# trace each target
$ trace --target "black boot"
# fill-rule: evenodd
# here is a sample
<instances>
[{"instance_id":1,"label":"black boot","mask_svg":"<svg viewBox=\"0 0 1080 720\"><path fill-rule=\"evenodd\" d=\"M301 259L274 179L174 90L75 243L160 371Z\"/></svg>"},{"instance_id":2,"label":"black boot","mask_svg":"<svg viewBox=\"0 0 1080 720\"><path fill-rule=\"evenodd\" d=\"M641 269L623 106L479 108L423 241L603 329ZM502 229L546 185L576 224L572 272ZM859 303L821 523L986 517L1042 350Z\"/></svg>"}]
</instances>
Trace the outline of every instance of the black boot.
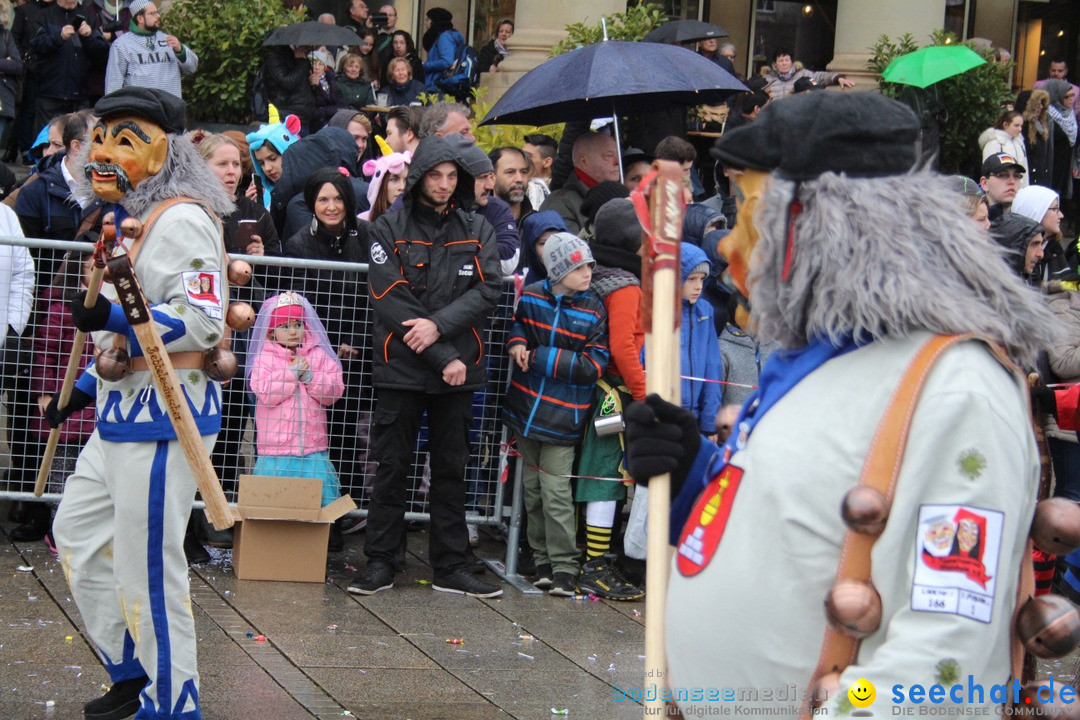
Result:
<instances>
[{"instance_id":1,"label":"black boot","mask_svg":"<svg viewBox=\"0 0 1080 720\"><path fill-rule=\"evenodd\" d=\"M9 533L10 539L17 542L34 542L42 540L51 528L52 512L50 505L42 502L27 502L22 513L23 521Z\"/></svg>"},{"instance_id":2,"label":"black boot","mask_svg":"<svg viewBox=\"0 0 1080 720\"><path fill-rule=\"evenodd\" d=\"M190 565L202 564L210 561L211 557L205 547L201 544L197 538L194 515L189 520L185 536L183 546L186 558Z\"/></svg>"},{"instance_id":3,"label":"black boot","mask_svg":"<svg viewBox=\"0 0 1080 720\"><path fill-rule=\"evenodd\" d=\"M337 522L332 522L329 527L328 552L341 552L344 548L344 537L341 529Z\"/></svg>"},{"instance_id":4,"label":"black boot","mask_svg":"<svg viewBox=\"0 0 1080 720\"><path fill-rule=\"evenodd\" d=\"M106 694L84 705L84 720L122 720L135 714L140 706L140 694L150 680L147 676L139 677L114 683Z\"/></svg>"},{"instance_id":5,"label":"black boot","mask_svg":"<svg viewBox=\"0 0 1080 720\"><path fill-rule=\"evenodd\" d=\"M198 532L197 537L200 542L207 546L216 548L229 549L233 548L233 532L232 528L224 530L218 530L211 524L202 510L193 510L192 516L196 523Z\"/></svg>"}]
</instances>

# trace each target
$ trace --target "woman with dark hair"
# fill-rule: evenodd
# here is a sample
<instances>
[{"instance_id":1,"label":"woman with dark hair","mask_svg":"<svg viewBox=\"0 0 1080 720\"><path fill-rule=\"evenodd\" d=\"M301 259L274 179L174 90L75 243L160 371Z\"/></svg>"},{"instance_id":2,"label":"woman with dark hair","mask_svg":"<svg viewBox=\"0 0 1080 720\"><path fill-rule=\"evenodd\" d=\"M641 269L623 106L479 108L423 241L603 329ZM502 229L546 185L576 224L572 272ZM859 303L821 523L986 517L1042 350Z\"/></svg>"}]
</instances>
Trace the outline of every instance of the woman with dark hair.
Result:
<instances>
[{"instance_id":1,"label":"woman with dark hair","mask_svg":"<svg viewBox=\"0 0 1080 720\"><path fill-rule=\"evenodd\" d=\"M1057 191L1062 200L1070 200L1073 195L1073 180L1077 166L1076 148L1078 135L1075 105L1077 98L1077 91L1070 83L1059 79L1049 79L1043 86L1049 97L1048 113L1051 120L1051 145L1052 149L1050 182L1045 185Z\"/></svg>"},{"instance_id":2,"label":"woman with dark hair","mask_svg":"<svg viewBox=\"0 0 1080 720\"><path fill-rule=\"evenodd\" d=\"M363 68L364 76L377 90L380 85L380 78L382 74L381 66L382 64L380 55L375 49L375 44L377 40L377 32L373 28L364 31L361 42L354 52L360 55L363 61Z\"/></svg>"},{"instance_id":3,"label":"woman with dark hair","mask_svg":"<svg viewBox=\"0 0 1080 720\"><path fill-rule=\"evenodd\" d=\"M495 38L481 48L478 54L478 69L480 73L491 72L497 72L498 66L509 54L507 43L514 33L515 27L514 22L507 17L498 22Z\"/></svg>"},{"instance_id":4,"label":"woman with dark hair","mask_svg":"<svg viewBox=\"0 0 1080 720\"><path fill-rule=\"evenodd\" d=\"M357 271L308 269L294 274L290 282L283 282L282 290L292 289L307 298L325 324L328 338L343 366L345 389L343 397L330 409L329 420L330 437L334 438L330 448L330 457L339 474L343 490L349 491L358 478L357 429L360 408L361 354L365 346L364 326L367 292L366 276ZM334 168L323 168L311 174L303 190L304 202L314 216L309 226L291 236L285 244L285 256L304 259L364 263L368 261L366 248L358 228L355 196L350 179Z\"/></svg>"},{"instance_id":5,"label":"woman with dark hair","mask_svg":"<svg viewBox=\"0 0 1080 720\"><path fill-rule=\"evenodd\" d=\"M425 23L426 30L422 39L422 45L427 54L427 59L423 64L426 85L430 91L436 93L441 92L437 85L441 75L453 65L458 55L459 50L466 42L461 33L455 29L452 23L452 14L444 8L436 7L427 11Z\"/></svg>"},{"instance_id":6,"label":"woman with dark hair","mask_svg":"<svg viewBox=\"0 0 1080 720\"><path fill-rule=\"evenodd\" d=\"M413 38L407 31L397 30L391 35L391 40L386 49L380 56L382 72L381 78L383 87L389 82L389 65L393 59L400 58L408 62L412 71L411 75L413 79L423 83L425 76L422 62L419 58Z\"/></svg>"}]
</instances>

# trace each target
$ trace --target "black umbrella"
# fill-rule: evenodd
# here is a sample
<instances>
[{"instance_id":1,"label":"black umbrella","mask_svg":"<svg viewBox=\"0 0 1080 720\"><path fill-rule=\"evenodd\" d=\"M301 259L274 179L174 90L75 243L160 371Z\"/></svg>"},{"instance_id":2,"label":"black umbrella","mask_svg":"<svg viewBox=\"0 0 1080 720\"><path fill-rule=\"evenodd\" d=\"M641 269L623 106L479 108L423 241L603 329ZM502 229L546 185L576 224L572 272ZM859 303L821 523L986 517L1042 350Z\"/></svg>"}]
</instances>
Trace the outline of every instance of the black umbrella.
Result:
<instances>
[{"instance_id":1,"label":"black umbrella","mask_svg":"<svg viewBox=\"0 0 1080 720\"><path fill-rule=\"evenodd\" d=\"M360 40L355 32L347 28L314 21L305 21L278 28L271 32L261 45L268 46L280 45L303 46L345 46L359 44Z\"/></svg>"},{"instance_id":2,"label":"black umbrella","mask_svg":"<svg viewBox=\"0 0 1080 720\"><path fill-rule=\"evenodd\" d=\"M551 58L523 76L497 101L480 124L513 124L538 125L619 115L637 115L666 109L719 103L735 92L745 91L746 87L732 75L697 53L678 46L636 42L604 41Z\"/></svg>"},{"instance_id":3,"label":"black umbrella","mask_svg":"<svg viewBox=\"0 0 1080 720\"><path fill-rule=\"evenodd\" d=\"M691 19L681 19L667 22L650 31L643 39L644 42L671 44L683 44L713 38L727 37L729 33L718 25Z\"/></svg>"}]
</instances>

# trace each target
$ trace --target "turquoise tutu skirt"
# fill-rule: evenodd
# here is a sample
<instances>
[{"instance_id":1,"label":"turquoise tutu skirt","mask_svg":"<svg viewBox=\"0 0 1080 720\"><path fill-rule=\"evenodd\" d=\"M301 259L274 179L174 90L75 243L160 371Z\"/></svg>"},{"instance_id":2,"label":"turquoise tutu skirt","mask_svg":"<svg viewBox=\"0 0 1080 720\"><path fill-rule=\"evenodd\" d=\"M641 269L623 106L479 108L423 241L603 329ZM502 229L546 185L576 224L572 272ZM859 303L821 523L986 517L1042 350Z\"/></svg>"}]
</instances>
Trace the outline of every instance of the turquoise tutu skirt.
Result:
<instances>
[{"instance_id":1,"label":"turquoise tutu skirt","mask_svg":"<svg viewBox=\"0 0 1080 720\"><path fill-rule=\"evenodd\" d=\"M341 496L341 489L338 475L326 451L300 456L259 456L252 471L254 475L281 477L293 477L314 478L322 481L322 505L326 506Z\"/></svg>"}]
</instances>

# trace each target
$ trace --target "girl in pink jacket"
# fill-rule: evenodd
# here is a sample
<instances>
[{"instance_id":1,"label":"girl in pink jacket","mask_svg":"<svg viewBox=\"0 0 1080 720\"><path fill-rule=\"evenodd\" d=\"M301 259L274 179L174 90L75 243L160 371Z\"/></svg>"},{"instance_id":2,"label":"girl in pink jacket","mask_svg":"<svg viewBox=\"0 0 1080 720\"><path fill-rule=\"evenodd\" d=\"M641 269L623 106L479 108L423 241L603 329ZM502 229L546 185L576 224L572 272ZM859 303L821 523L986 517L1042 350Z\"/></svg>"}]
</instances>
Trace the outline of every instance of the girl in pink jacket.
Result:
<instances>
[{"instance_id":1,"label":"girl in pink jacket","mask_svg":"<svg viewBox=\"0 0 1080 720\"><path fill-rule=\"evenodd\" d=\"M297 293L287 292L270 298L262 304L252 335L251 362L248 369L250 387L256 398L256 447L258 457L253 471L254 475L317 478L323 482L322 505L327 505L339 497L341 492L338 476L328 454L327 408L340 398L344 388L341 362L331 348L325 329L308 301Z\"/></svg>"}]
</instances>

